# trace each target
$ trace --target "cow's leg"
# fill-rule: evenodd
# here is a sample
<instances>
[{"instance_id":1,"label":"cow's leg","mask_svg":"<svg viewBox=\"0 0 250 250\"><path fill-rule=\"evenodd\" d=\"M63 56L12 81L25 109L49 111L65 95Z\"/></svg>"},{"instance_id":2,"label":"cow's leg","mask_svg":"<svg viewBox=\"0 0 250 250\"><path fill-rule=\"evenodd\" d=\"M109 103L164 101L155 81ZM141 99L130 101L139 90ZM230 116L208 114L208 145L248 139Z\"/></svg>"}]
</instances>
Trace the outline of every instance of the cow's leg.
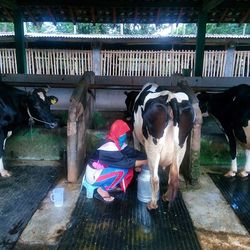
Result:
<instances>
[{"instance_id":1,"label":"cow's leg","mask_svg":"<svg viewBox=\"0 0 250 250\"><path fill-rule=\"evenodd\" d=\"M168 185L168 189L166 193L162 196L163 201L168 201L170 202L174 200L177 194L177 193L179 186L179 172L178 168L177 163L175 160L170 166L169 174Z\"/></svg>"},{"instance_id":2,"label":"cow's leg","mask_svg":"<svg viewBox=\"0 0 250 250\"><path fill-rule=\"evenodd\" d=\"M160 157L160 154L156 152L150 151L150 153L149 154L146 147L146 150L148 157L148 163L150 172L151 180L151 186L152 190L151 201L147 204L147 208L150 210L158 208L157 202L159 190L159 182L158 169Z\"/></svg>"},{"instance_id":3,"label":"cow's leg","mask_svg":"<svg viewBox=\"0 0 250 250\"><path fill-rule=\"evenodd\" d=\"M8 172L8 171L4 169L3 161L3 157L5 145L6 140L8 136L6 138L5 134L6 135L2 130L0 133L0 144L1 142L0 149L0 175L3 177L7 177L11 176L10 172Z\"/></svg>"},{"instance_id":4,"label":"cow's leg","mask_svg":"<svg viewBox=\"0 0 250 250\"><path fill-rule=\"evenodd\" d=\"M230 171L225 174L224 176L229 177L234 177L236 175L237 171L237 166L236 149L236 141L232 130L227 130L225 129L226 134L228 137L229 144L230 150L231 159L231 164Z\"/></svg>"},{"instance_id":5,"label":"cow's leg","mask_svg":"<svg viewBox=\"0 0 250 250\"><path fill-rule=\"evenodd\" d=\"M133 140L134 148L140 151L141 150L140 143L136 136L134 130L133 132Z\"/></svg>"},{"instance_id":6,"label":"cow's leg","mask_svg":"<svg viewBox=\"0 0 250 250\"><path fill-rule=\"evenodd\" d=\"M249 175L250 173L250 150L246 149L245 152L246 158L246 162L244 167L244 171L243 169L239 174L240 177L245 177Z\"/></svg>"},{"instance_id":7,"label":"cow's leg","mask_svg":"<svg viewBox=\"0 0 250 250\"><path fill-rule=\"evenodd\" d=\"M172 164L170 166L168 181L168 189L166 193L162 196L163 201L168 201L170 202L174 200L177 194L177 192L179 188L179 170L180 166L185 154L186 148L186 139L182 147L179 146L179 141L178 137L179 131L177 127L175 127L174 130L174 141L175 147L172 160Z\"/></svg>"}]
</instances>

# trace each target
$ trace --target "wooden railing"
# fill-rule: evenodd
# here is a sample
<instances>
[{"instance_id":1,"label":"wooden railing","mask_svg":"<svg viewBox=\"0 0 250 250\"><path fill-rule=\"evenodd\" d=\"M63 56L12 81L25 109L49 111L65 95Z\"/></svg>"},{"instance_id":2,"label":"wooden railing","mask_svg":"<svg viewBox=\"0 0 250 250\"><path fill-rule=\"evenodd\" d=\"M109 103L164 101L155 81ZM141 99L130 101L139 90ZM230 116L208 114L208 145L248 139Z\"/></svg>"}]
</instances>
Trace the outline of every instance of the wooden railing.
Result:
<instances>
[{"instance_id":1,"label":"wooden railing","mask_svg":"<svg viewBox=\"0 0 250 250\"><path fill-rule=\"evenodd\" d=\"M234 71L233 76L250 76L250 51L236 51L234 55Z\"/></svg>"},{"instance_id":2,"label":"wooden railing","mask_svg":"<svg viewBox=\"0 0 250 250\"><path fill-rule=\"evenodd\" d=\"M226 55L226 51L205 51L204 54L203 77L223 77L224 75L225 69L225 65L226 59L225 61Z\"/></svg>"},{"instance_id":3,"label":"wooden railing","mask_svg":"<svg viewBox=\"0 0 250 250\"><path fill-rule=\"evenodd\" d=\"M192 77L195 63L195 51L187 50L176 51L172 50L166 51L126 51L102 50L100 53L100 62L98 63L100 70L100 75L105 76L170 76L174 73L183 73L183 69L189 70ZM97 63L93 61L93 54L91 50L69 50L47 49L26 49L27 65L28 74L72 75L82 75L87 71L93 71L93 65ZM203 77L220 77L225 76L225 72L227 51L205 51L204 56ZM241 76L246 77L250 77L250 51L235 51L232 63L233 73L233 77ZM15 49L0 49L0 74L13 74L17 73L16 56Z\"/></svg>"},{"instance_id":4,"label":"wooden railing","mask_svg":"<svg viewBox=\"0 0 250 250\"><path fill-rule=\"evenodd\" d=\"M101 75L126 76L170 76L174 73L182 73L182 69L187 68L193 68L194 64L194 59L195 51L176 51L170 50L172 51L101 51Z\"/></svg>"},{"instance_id":5,"label":"wooden railing","mask_svg":"<svg viewBox=\"0 0 250 250\"><path fill-rule=\"evenodd\" d=\"M14 49L0 49L0 73L9 74L13 74L17 73L16 53L16 50Z\"/></svg>"},{"instance_id":6,"label":"wooden railing","mask_svg":"<svg viewBox=\"0 0 250 250\"><path fill-rule=\"evenodd\" d=\"M85 71L89 71L92 70L92 51L88 50L66 50L44 49L27 49L26 51L28 70L28 74L41 74L64 75L83 75Z\"/></svg>"}]
</instances>

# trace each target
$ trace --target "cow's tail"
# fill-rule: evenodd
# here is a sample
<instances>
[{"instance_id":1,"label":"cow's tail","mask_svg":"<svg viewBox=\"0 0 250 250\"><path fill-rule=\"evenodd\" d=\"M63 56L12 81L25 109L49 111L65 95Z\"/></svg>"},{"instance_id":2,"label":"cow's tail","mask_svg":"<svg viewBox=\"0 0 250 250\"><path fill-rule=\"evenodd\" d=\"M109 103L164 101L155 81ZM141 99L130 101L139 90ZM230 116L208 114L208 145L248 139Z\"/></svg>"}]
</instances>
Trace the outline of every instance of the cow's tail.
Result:
<instances>
[{"instance_id":1,"label":"cow's tail","mask_svg":"<svg viewBox=\"0 0 250 250\"><path fill-rule=\"evenodd\" d=\"M176 98L175 97L171 99L170 100L169 102L173 112L173 119L174 125L175 127L178 122L179 124L180 116L179 106Z\"/></svg>"}]
</instances>

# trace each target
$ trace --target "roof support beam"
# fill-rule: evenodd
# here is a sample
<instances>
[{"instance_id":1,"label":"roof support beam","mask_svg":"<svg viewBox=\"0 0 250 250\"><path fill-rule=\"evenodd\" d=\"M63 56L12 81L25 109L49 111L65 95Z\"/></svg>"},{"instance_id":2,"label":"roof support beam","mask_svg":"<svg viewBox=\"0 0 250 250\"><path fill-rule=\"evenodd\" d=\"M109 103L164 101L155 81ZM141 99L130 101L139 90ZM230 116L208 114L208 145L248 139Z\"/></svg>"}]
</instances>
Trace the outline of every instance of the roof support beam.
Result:
<instances>
[{"instance_id":1,"label":"roof support beam","mask_svg":"<svg viewBox=\"0 0 250 250\"><path fill-rule=\"evenodd\" d=\"M23 19L20 10L17 8L15 8L14 13L14 26L15 36L16 52L17 70L19 74L26 74L27 72L26 56L24 42L24 34Z\"/></svg>"},{"instance_id":2,"label":"roof support beam","mask_svg":"<svg viewBox=\"0 0 250 250\"><path fill-rule=\"evenodd\" d=\"M206 0L203 5L202 11L204 12L208 12L216 7L221 4L224 0Z\"/></svg>"},{"instance_id":3,"label":"roof support beam","mask_svg":"<svg viewBox=\"0 0 250 250\"><path fill-rule=\"evenodd\" d=\"M195 76L202 76L203 67L204 55L205 40L206 30L206 25L207 13L203 12L202 11L199 15L198 19L197 28L196 48L196 52L195 67Z\"/></svg>"}]
</instances>

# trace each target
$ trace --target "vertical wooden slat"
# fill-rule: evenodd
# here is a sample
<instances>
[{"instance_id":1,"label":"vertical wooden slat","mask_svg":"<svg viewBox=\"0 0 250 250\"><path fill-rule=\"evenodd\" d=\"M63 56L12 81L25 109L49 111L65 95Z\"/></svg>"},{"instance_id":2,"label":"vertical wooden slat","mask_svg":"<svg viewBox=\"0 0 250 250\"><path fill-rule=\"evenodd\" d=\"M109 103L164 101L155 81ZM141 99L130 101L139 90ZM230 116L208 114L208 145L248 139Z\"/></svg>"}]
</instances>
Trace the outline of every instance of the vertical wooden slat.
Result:
<instances>
[{"instance_id":1,"label":"vertical wooden slat","mask_svg":"<svg viewBox=\"0 0 250 250\"><path fill-rule=\"evenodd\" d=\"M246 76L249 77L250 77L250 53L248 50L247 55L247 65L246 63L247 68L247 72Z\"/></svg>"}]
</instances>

